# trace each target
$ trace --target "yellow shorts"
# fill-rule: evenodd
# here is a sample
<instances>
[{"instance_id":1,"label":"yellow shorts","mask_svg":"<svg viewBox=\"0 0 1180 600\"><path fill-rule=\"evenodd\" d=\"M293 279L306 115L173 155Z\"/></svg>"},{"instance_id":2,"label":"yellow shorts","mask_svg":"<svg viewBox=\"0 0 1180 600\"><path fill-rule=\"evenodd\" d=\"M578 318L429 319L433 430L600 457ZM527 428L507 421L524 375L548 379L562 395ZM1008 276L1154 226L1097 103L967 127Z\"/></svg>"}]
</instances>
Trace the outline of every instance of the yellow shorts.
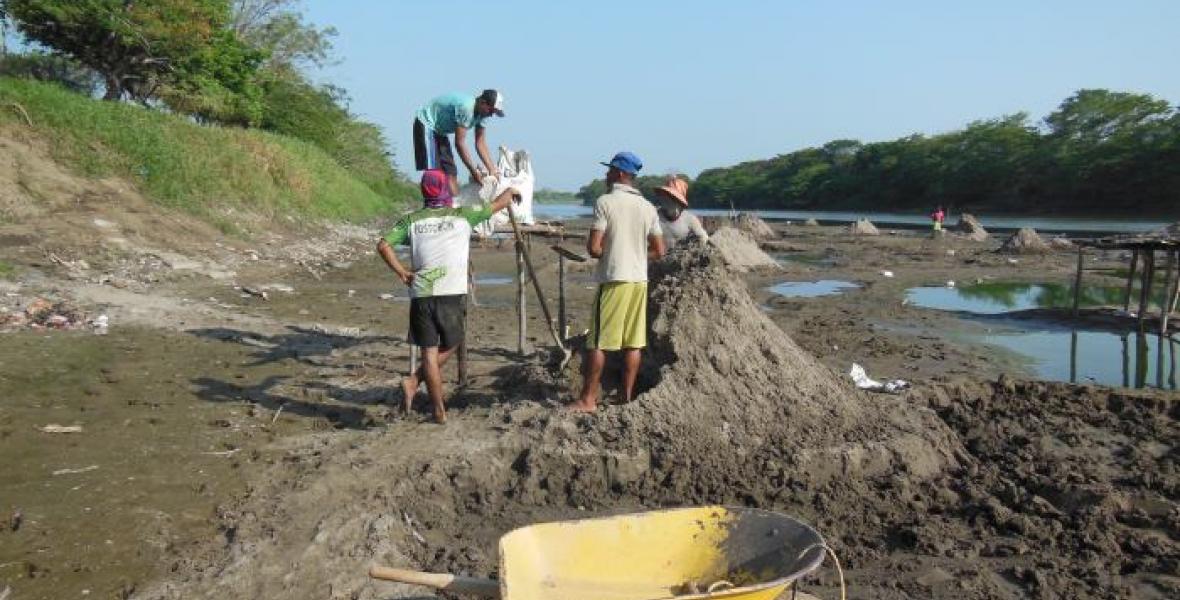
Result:
<instances>
[{"instance_id":1,"label":"yellow shorts","mask_svg":"<svg viewBox=\"0 0 1180 600\"><path fill-rule=\"evenodd\" d=\"M588 348L609 351L631 348L644 348L646 344L646 330L647 282L612 282L599 285L594 304L587 344Z\"/></svg>"}]
</instances>

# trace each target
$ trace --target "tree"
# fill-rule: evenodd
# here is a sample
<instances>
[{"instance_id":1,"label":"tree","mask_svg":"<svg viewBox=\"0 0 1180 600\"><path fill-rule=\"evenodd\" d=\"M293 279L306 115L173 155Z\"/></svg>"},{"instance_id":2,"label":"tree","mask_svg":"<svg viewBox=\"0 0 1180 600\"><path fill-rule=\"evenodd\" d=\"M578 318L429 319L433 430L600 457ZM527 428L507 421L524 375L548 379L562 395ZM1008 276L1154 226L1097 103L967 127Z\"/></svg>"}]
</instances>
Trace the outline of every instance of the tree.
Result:
<instances>
[{"instance_id":1,"label":"tree","mask_svg":"<svg viewBox=\"0 0 1180 600\"><path fill-rule=\"evenodd\" d=\"M26 78L61 84L68 89L86 95L93 95L101 84L101 78L92 70L79 64L71 59L58 55L37 51L20 54L0 54L0 76Z\"/></svg>"},{"instance_id":2,"label":"tree","mask_svg":"<svg viewBox=\"0 0 1180 600\"><path fill-rule=\"evenodd\" d=\"M5 11L15 21L19 31L29 38L73 58L101 74L106 86L105 98L112 101L126 97L141 101L151 98L162 83L174 83L182 76L191 74L191 64L212 44L216 43L230 16L228 0L158 0L138 2L131 0L5 0Z\"/></svg>"},{"instance_id":3,"label":"tree","mask_svg":"<svg viewBox=\"0 0 1180 600\"><path fill-rule=\"evenodd\" d=\"M233 0L232 13L232 27L238 37L251 46L267 54L266 67L275 71L292 73L309 66L321 67L329 62L332 48L331 39L338 33L331 27L319 29L303 21L303 16L294 9L300 0Z\"/></svg>"}]
</instances>

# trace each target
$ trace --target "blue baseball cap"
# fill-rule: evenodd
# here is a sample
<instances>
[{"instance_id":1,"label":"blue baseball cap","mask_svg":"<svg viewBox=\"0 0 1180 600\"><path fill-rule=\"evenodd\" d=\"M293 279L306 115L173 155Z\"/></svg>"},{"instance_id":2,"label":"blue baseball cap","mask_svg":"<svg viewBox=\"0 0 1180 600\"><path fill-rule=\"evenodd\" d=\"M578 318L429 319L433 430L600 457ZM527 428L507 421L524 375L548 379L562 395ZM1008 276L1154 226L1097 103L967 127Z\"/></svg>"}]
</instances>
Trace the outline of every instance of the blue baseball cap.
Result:
<instances>
[{"instance_id":1,"label":"blue baseball cap","mask_svg":"<svg viewBox=\"0 0 1180 600\"><path fill-rule=\"evenodd\" d=\"M609 162L599 163L605 166L612 167L629 174L636 175L642 168L643 164L640 158L631 152L623 151L616 154Z\"/></svg>"}]
</instances>

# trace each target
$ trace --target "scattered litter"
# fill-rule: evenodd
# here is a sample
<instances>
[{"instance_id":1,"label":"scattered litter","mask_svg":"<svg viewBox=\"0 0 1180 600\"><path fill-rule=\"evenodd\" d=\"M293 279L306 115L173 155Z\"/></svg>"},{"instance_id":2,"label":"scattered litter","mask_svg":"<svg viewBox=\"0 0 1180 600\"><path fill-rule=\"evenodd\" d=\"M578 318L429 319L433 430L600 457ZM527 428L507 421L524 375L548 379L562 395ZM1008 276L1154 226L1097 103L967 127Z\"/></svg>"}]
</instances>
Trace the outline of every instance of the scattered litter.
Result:
<instances>
[{"instance_id":1,"label":"scattered litter","mask_svg":"<svg viewBox=\"0 0 1180 600\"><path fill-rule=\"evenodd\" d=\"M251 296L259 297L264 300L269 300L269 296L266 291L251 287L245 286L241 287L242 292Z\"/></svg>"},{"instance_id":2,"label":"scattered litter","mask_svg":"<svg viewBox=\"0 0 1180 600\"><path fill-rule=\"evenodd\" d=\"M223 451L219 451L203 452L200 454L212 456L228 457L240 452L241 448L237 448L229 450Z\"/></svg>"},{"instance_id":3,"label":"scattered litter","mask_svg":"<svg viewBox=\"0 0 1180 600\"><path fill-rule=\"evenodd\" d=\"M427 543L425 538L419 533L414 526L414 522L407 512L403 511L403 518L406 525L415 540L424 545Z\"/></svg>"},{"instance_id":4,"label":"scattered litter","mask_svg":"<svg viewBox=\"0 0 1180 600\"><path fill-rule=\"evenodd\" d=\"M93 219L93 223L96 227L103 228L111 228L115 227L115 223L99 218Z\"/></svg>"},{"instance_id":5,"label":"scattered litter","mask_svg":"<svg viewBox=\"0 0 1180 600\"><path fill-rule=\"evenodd\" d=\"M285 403L281 404L275 412L270 423L273 426L281 414L285 406Z\"/></svg>"},{"instance_id":6,"label":"scattered litter","mask_svg":"<svg viewBox=\"0 0 1180 600\"><path fill-rule=\"evenodd\" d=\"M75 469L62 469L51 472L54 477L55 476L70 474L78 474L92 471L100 469L98 465L91 465L86 467Z\"/></svg>"},{"instance_id":7,"label":"scattered litter","mask_svg":"<svg viewBox=\"0 0 1180 600\"><path fill-rule=\"evenodd\" d=\"M892 271L888 270L881 270L880 273L883 277L888 278L892 278L894 277L894 273Z\"/></svg>"},{"instance_id":8,"label":"scattered litter","mask_svg":"<svg viewBox=\"0 0 1180 600\"><path fill-rule=\"evenodd\" d=\"M272 291L286 293L292 293L295 291L292 285L281 283L272 283L260 287L261 290L268 291Z\"/></svg>"},{"instance_id":9,"label":"scattered litter","mask_svg":"<svg viewBox=\"0 0 1180 600\"><path fill-rule=\"evenodd\" d=\"M955 281L951 280L948 280L945 284L947 288L954 288L955 286Z\"/></svg>"},{"instance_id":10,"label":"scattered litter","mask_svg":"<svg viewBox=\"0 0 1180 600\"><path fill-rule=\"evenodd\" d=\"M40 431L47 433L81 433L83 430L82 426L64 426L56 424L48 424L40 428Z\"/></svg>"},{"instance_id":11,"label":"scattered litter","mask_svg":"<svg viewBox=\"0 0 1180 600\"><path fill-rule=\"evenodd\" d=\"M109 327L109 316L105 315L100 315L89 322L94 329L97 335L104 335L108 333Z\"/></svg>"},{"instance_id":12,"label":"scattered litter","mask_svg":"<svg viewBox=\"0 0 1180 600\"><path fill-rule=\"evenodd\" d=\"M1013 265L1018 264L1019 260L1015 258L1008 258L1006 263Z\"/></svg>"},{"instance_id":13,"label":"scattered litter","mask_svg":"<svg viewBox=\"0 0 1180 600\"><path fill-rule=\"evenodd\" d=\"M384 300L390 300L394 298L394 294L387 293L383 293L379 295L379 299Z\"/></svg>"},{"instance_id":14,"label":"scattered litter","mask_svg":"<svg viewBox=\"0 0 1180 600\"><path fill-rule=\"evenodd\" d=\"M946 255L952 257L956 256L956 251L953 249L949 249L946 251Z\"/></svg>"},{"instance_id":15,"label":"scattered litter","mask_svg":"<svg viewBox=\"0 0 1180 600\"><path fill-rule=\"evenodd\" d=\"M865 369L858 364L853 362L849 375L859 389L895 394L910 387L909 383L903 380L897 379L885 382L879 382L868 377Z\"/></svg>"},{"instance_id":16,"label":"scattered litter","mask_svg":"<svg viewBox=\"0 0 1180 600\"><path fill-rule=\"evenodd\" d=\"M356 291L352 289L350 289L347 291L348 297L352 297L355 295Z\"/></svg>"},{"instance_id":17,"label":"scattered litter","mask_svg":"<svg viewBox=\"0 0 1180 600\"><path fill-rule=\"evenodd\" d=\"M87 322L83 313L77 308L65 301L52 301L42 298L35 298L21 311L0 314L0 327L26 327L32 329L71 329L82 325Z\"/></svg>"}]
</instances>

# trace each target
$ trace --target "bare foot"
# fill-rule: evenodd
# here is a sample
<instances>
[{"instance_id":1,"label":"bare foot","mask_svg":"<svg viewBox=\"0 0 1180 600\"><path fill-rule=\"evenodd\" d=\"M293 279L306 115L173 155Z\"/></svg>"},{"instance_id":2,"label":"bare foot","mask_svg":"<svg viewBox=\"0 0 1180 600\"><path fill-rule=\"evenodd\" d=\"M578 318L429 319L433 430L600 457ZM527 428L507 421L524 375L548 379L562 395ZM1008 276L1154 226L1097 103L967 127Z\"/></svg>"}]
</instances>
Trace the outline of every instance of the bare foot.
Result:
<instances>
[{"instance_id":1,"label":"bare foot","mask_svg":"<svg viewBox=\"0 0 1180 600\"><path fill-rule=\"evenodd\" d=\"M583 413L592 413L596 411L597 406L597 402L587 402L580 400L578 400L566 406L566 409L572 412Z\"/></svg>"},{"instance_id":2,"label":"bare foot","mask_svg":"<svg viewBox=\"0 0 1180 600\"><path fill-rule=\"evenodd\" d=\"M446 420L446 414L445 409L440 407L436 407L433 412L434 419L437 424L445 424Z\"/></svg>"},{"instance_id":3,"label":"bare foot","mask_svg":"<svg viewBox=\"0 0 1180 600\"><path fill-rule=\"evenodd\" d=\"M412 411L412 407L414 399L417 393L417 384L409 377L407 377L402 380L401 384L404 396L404 411L407 415Z\"/></svg>"}]
</instances>

